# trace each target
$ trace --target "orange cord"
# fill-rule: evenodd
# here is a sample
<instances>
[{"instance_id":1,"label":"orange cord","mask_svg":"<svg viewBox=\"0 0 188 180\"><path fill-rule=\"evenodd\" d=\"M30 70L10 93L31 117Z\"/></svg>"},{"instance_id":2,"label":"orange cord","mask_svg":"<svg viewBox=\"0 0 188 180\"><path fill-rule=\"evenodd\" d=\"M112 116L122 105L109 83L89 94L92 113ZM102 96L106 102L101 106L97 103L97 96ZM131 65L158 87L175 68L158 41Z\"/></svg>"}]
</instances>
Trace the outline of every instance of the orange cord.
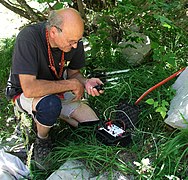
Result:
<instances>
[{"instance_id":1,"label":"orange cord","mask_svg":"<svg viewBox=\"0 0 188 180\"><path fill-rule=\"evenodd\" d=\"M154 86L149 89L139 97L135 103L135 105L139 105L137 104L147 95L152 91L160 86L164 84L173 78L177 76L185 70L185 67L183 68L177 72L165 79Z\"/></svg>"}]
</instances>

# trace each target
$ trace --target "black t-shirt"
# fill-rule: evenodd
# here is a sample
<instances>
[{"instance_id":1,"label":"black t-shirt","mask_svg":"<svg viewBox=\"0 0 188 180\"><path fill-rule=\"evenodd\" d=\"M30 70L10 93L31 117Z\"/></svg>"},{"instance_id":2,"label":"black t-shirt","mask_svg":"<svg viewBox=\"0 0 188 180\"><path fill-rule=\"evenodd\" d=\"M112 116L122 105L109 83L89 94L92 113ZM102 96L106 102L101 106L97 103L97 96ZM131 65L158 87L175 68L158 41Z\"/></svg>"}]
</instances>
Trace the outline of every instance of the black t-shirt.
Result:
<instances>
[{"instance_id":1,"label":"black t-shirt","mask_svg":"<svg viewBox=\"0 0 188 180\"><path fill-rule=\"evenodd\" d=\"M49 61L47 44L46 37L46 22L36 24L27 26L18 34L15 45L14 50L12 62L12 67L9 78L7 87L6 94L9 99L18 94L22 92L18 75L21 74L26 74L35 75L37 79L52 80L57 80L56 76L49 66L50 65ZM85 58L84 53L83 42L79 41L76 49L72 48L70 52L64 52L65 65L70 69L76 70L81 68L85 66ZM59 64L61 60L62 51L58 48L51 48L51 50L54 60L57 72L59 72ZM63 77L60 78L63 79Z\"/></svg>"}]
</instances>

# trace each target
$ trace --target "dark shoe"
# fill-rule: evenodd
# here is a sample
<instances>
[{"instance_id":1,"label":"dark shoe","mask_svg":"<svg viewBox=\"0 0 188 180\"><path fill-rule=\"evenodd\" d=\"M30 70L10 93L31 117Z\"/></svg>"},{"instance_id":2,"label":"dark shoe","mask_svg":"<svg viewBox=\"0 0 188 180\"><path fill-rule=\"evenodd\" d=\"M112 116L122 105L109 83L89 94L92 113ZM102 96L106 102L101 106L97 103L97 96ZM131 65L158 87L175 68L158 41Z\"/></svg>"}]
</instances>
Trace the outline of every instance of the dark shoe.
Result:
<instances>
[{"instance_id":1,"label":"dark shoe","mask_svg":"<svg viewBox=\"0 0 188 180\"><path fill-rule=\"evenodd\" d=\"M47 159L48 156L52 149L52 145L51 138L43 139L41 139L37 137L34 144L34 158L36 166L40 169L45 170L49 169L49 164L50 164L48 160Z\"/></svg>"}]
</instances>

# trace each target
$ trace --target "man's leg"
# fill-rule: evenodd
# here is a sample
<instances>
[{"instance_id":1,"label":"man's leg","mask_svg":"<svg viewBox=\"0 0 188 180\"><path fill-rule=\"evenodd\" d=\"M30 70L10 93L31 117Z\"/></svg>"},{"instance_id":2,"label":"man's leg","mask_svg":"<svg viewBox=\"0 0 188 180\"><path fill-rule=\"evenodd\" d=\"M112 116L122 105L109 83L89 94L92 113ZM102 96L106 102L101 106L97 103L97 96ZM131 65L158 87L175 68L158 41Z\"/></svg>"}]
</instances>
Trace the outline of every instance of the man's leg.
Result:
<instances>
[{"instance_id":1,"label":"man's leg","mask_svg":"<svg viewBox=\"0 0 188 180\"><path fill-rule=\"evenodd\" d=\"M37 121L35 120L36 125L37 129L37 136L43 138L47 137L50 130L50 127L46 127L41 124ZM37 103L39 102L41 98L34 98L33 101L32 105L32 109L35 113L36 112L36 108L35 108Z\"/></svg>"},{"instance_id":2,"label":"man's leg","mask_svg":"<svg viewBox=\"0 0 188 180\"><path fill-rule=\"evenodd\" d=\"M57 96L53 95L49 95L42 98L35 98L33 99L32 108L35 114L35 117L34 117L37 127L37 132L38 137L43 138L47 137L51 127L56 123L56 121L60 114L61 108L61 102L59 98Z\"/></svg>"},{"instance_id":3,"label":"man's leg","mask_svg":"<svg viewBox=\"0 0 188 180\"><path fill-rule=\"evenodd\" d=\"M62 100L62 108L60 118L64 119L67 122L71 125L77 128L78 124L83 123L90 122L90 124L93 124L93 122L99 122L99 119L96 114L88 105L81 101L72 102L71 100L72 100L74 96L72 93L68 92L69 93L66 93L65 99Z\"/></svg>"},{"instance_id":4,"label":"man's leg","mask_svg":"<svg viewBox=\"0 0 188 180\"><path fill-rule=\"evenodd\" d=\"M50 129L56 122L56 121L60 114L61 110L61 100L55 95L50 95L40 98L31 99L33 98L27 98L22 94L19 99L22 110L23 109L33 116L34 121L35 120L37 127L37 137L34 144L34 158L39 168L44 169L42 168L46 166L43 163L44 160L50 152L52 148L52 145L51 140L48 136Z\"/></svg>"},{"instance_id":5,"label":"man's leg","mask_svg":"<svg viewBox=\"0 0 188 180\"><path fill-rule=\"evenodd\" d=\"M70 117L76 119L79 123L88 122L98 121L99 119L96 114L88 105L83 103L82 101L80 104L80 106L77 106L79 107L75 109L70 115Z\"/></svg>"}]
</instances>

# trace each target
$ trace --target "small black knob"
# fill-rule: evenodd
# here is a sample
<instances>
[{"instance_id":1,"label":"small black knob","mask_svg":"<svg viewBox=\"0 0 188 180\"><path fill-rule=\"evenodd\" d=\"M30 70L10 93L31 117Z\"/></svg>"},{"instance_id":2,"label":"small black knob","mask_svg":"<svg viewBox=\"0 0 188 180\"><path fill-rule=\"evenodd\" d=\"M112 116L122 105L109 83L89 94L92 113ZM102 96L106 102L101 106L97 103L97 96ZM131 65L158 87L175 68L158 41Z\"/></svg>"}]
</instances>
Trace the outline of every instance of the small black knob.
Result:
<instances>
[{"instance_id":1,"label":"small black knob","mask_svg":"<svg viewBox=\"0 0 188 180\"><path fill-rule=\"evenodd\" d=\"M102 84L98 85L97 85L92 88L94 88L98 90L98 91L103 90L104 90L104 85Z\"/></svg>"}]
</instances>

